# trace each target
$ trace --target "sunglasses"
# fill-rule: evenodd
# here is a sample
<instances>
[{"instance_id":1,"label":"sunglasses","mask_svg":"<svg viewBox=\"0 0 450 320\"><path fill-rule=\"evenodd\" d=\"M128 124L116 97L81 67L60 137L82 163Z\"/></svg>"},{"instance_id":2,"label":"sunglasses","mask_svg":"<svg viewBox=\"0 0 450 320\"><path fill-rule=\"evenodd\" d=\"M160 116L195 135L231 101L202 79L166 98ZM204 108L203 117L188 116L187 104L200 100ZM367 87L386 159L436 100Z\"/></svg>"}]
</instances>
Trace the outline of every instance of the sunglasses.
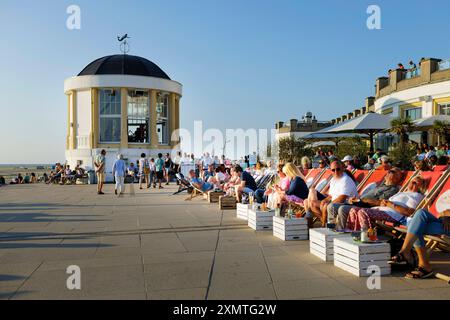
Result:
<instances>
[{"instance_id":1,"label":"sunglasses","mask_svg":"<svg viewBox=\"0 0 450 320\"><path fill-rule=\"evenodd\" d=\"M340 172L341 170L341 168L334 168L336 169L331 169L332 172Z\"/></svg>"}]
</instances>

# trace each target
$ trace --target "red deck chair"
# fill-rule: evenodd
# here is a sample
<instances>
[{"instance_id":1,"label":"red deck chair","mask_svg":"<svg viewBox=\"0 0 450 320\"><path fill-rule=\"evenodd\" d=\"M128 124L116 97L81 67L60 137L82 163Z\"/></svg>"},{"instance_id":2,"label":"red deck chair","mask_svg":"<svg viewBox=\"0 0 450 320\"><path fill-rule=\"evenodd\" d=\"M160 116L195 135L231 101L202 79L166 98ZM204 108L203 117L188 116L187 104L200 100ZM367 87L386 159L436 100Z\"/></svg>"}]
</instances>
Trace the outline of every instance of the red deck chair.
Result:
<instances>
[{"instance_id":1,"label":"red deck chair","mask_svg":"<svg viewBox=\"0 0 450 320\"><path fill-rule=\"evenodd\" d=\"M401 191L404 191L413 177L414 177L420 172L416 171L407 171L403 180L401 184Z\"/></svg>"},{"instance_id":2,"label":"red deck chair","mask_svg":"<svg viewBox=\"0 0 450 320\"><path fill-rule=\"evenodd\" d=\"M353 174L358 184L358 185L363 182L370 173L372 171L368 170L361 170L357 169Z\"/></svg>"},{"instance_id":3,"label":"red deck chair","mask_svg":"<svg viewBox=\"0 0 450 320\"><path fill-rule=\"evenodd\" d=\"M362 195L366 193L375 188L383 182L388 172L389 171L381 170L374 170L366 180L358 186L358 192L361 197Z\"/></svg>"},{"instance_id":4,"label":"red deck chair","mask_svg":"<svg viewBox=\"0 0 450 320\"><path fill-rule=\"evenodd\" d=\"M313 186L318 178L322 175L325 170L326 169L311 169L313 170L309 170L308 174L305 178L307 186L309 187Z\"/></svg>"},{"instance_id":5,"label":"red deck chair","mask_svg":"<svg viewBox=\"0 0 450 320\"><path fill-rule=\"evenodd\" d=\"M426 182L426 186L427 185L425 194L426 198L426 199L437 186L438 185L436 185L441 178L445 172L441 171L433 172L435 171L423 171L419 173Z\"/></svg>"},{"instance_id":6,"label":"red deck chair","mask_svg":"<svg viewBox=\"0 0 450 320\"><path fill-rule=\"evenodd\" d=\"M437 198L444 197L440 200L443 204L447 200L447 207L450 200L450 182L448 181L449 171L445 172L439 172L426 171L418 173L414 173L414 177L418 175L422 176L426 182L427 186L425 193L425 197L416 209L423 209L431 205L430 211L433 215L438 216L437 210L442 209L439 207L436 209ZM406 226L401 226L388 222L382 221L377 223L380 227L386 231L391 235L400 239L405 234L407 230ZM433 244L427 245L431 250L438 244L436 240ZM406 189L407 185L406 183L402 189Z\"/></svg>"},{"instance_id":7,"label":"red deck chair","mask_svg":"<svg viewBox=\"0 0 450 320\"><path fill-rule=\"evenodd\" d=\"M434 216L439 217L442 212L450 208L450 171L447 170L444 174L441 182L442 188L438 190L437 195L433 200L431 204L428 209ZM450 238L447 236L429 235L424 238L428 241L427 246L430 251L437 247L444 251L449 252L450 250Z\"/></svg>"},{"instance_id":8,"label":"red deck chair","mask_svg":"<svg viewBox=\"0 0 450 320\"><path fill-rule=\"evenodd\" d=\"M430 212L437 217L439 217L439 214L447 209L450 209L450 179L448 174L447 173L446 178L443 179L446 180L441 182L443 187L442 186L441 190L436 197L432 203L429 209Z\"/></svg>"},{"instance_id":9,"label":"red deck chair","mask_svg":"<svg viewBox=\"0 0 450 320\"><path fill-rule=\"evenodd\" d=\"M330 170L326 170L313 186L318 192L322 192L326 191L327 188L331 179L332 179L332 171Z\"/></svg>"},{"instance_id":10,"label":"red deck chair","mask_svg":"<svg viewBox=\"0 0 450 320\"><path fill-rule=\"evenodd\" d=\"M433 170L434 172L441 171L445 171L450 167L447 165L438 165L434 166Z\"/></svg>"}]
</instances>

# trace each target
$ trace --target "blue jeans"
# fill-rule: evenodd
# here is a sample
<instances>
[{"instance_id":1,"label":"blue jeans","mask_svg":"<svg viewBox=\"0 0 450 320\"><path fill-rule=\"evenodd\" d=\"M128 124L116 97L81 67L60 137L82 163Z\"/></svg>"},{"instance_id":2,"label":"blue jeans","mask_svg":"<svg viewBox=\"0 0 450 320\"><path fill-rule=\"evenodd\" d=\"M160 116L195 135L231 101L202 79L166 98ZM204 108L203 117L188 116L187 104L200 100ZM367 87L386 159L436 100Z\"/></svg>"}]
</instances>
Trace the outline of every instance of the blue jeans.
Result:
<instances>
[{"instance_id":1,"label":"blue jeans","mask_svg":"<svg viewBox=\"0 0 450 320\"><path fill-rule=\"evenodd\" d=\"M260 204L265 202L266 200L267 202L267 198L268 197L264 196L265 190L263 189L257 189L254 194L255 194L255 198L258 203L260 203Z\"/></svg>"},{"instance_id":2,"label":"blue jeans","mask_svg":"<svg viewBox=\"0 0 450 320\"><path fill-rule=\"evenodd\" d=\"M415 242L414 246L418 248L425 247L426 244L424 239L424 235L441 235L443 234L450 235L450 233L444 231L442 220L437 218L427 211L422 209L415 213L412 219L408 223L408 232L418 237L417 241Z\"/></svg>"}]
</instances>

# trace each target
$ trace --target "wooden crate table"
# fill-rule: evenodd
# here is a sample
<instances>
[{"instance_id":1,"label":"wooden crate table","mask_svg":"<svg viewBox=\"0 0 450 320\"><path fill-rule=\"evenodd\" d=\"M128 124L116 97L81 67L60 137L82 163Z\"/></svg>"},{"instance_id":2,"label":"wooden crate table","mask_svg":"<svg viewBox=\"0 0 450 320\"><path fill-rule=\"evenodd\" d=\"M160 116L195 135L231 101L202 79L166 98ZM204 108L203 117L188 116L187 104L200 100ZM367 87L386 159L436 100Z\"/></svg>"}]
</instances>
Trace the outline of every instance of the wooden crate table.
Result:
<instances>
[{"instance_id":1,"label":"wooden crate table","mask_svg":"<svg viewBox=\"0 0 450 320\"><path fill-rule=\"evenodd\" d=\"M296 218L288 219L283 217L279 217L273 216L273 235L278 238L284 241L303 240L308 240L308 224L307 219L301 218Z\"/></svg>"},{"instance_id":2,"label":"wooden crate table","mask_svg":"<svg viewBox=\"0 0 450 320\"><path fill-rule=\"evenodd\" d=\"M208 202L211 203L218 203L220 197L225 195L226 194L222 191L218 192L213 191L209 191L208 194Z\"/></svg>"},{"instance_id":3,"label":"wooden crate table","mask_svg":"<svg viewBox=\"0 0 450 320\"><path fill-rule=\"evenodd\" d=\"M275 214L275 211L262 211L258 210L248 209L248 226L253 229L257 231L271 231L273 228L273 218Z\"/></svg>"},{"instance_id":4,"label":"wooden crate table","mask_svg":"<svg viewBox=\"0 0 450 320\"><path fill-rule=\"evenodd\" d=\"M236 207L236 215L238 219L240 219L248 221L248 211L251 207L251 205L247 204L237 203Z\"/></svg>"},{"instance_id":5,"label":"wooden crate table","mask_svg":"<svg viewBox=\"0 0 450 320\"><path fill-rule=\"evenodd\" d=\"M334 231L327 228L318 228L309 230L310 246L310 253L316 256L322 260L327 262L329 261L333 261L334 244L333 241L336 238L350 238L351 240L351 235L349 234L338 233Z\"/></svg>"},{"instance_id":6,"label":"wooden crate table","mask_svg":"<svg viewBox=\"0 0 450 320\"><path fill-rule=\"evenodd\" d=\"M365 244L367 243L356 242L351 238L338 238L334 239L334 264L335 266L360 277L367 277L372 275L366 272L369 266L378 266L382 276L391 274L391 268L388 262L391 257L391 249L389 244L385 242Z\"/></svg>"},{"instance_id":7,"label":"wooden crate table","mask_svg":"<svg viewBox=\"0 0 450 320\"><path fill-rule=\"evenodd\" d=\"M219 199L219 208L222 210L231 210L236 209L236 198L232 196L220 196Z\"/></svg>"}]
</instances>

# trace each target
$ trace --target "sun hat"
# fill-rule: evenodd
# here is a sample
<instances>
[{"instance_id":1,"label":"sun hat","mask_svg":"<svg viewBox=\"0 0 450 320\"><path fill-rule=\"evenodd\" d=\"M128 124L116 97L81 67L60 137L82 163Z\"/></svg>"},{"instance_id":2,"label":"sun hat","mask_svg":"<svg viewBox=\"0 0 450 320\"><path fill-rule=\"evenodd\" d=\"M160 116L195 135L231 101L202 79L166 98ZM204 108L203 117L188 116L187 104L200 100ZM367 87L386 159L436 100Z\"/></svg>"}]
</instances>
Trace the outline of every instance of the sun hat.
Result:
<instances>
[{"instance_id":1,"label":"sun hat","mask_svg":"<svg viewBox=\"0 0 450 320\"><path fill-rule=\"evenodd\" d=\"M342 162L351 161L353 161L353 157L349 155L348 155L343 158L345 159L342 159Z\"/></svg>"}]
</instances>

